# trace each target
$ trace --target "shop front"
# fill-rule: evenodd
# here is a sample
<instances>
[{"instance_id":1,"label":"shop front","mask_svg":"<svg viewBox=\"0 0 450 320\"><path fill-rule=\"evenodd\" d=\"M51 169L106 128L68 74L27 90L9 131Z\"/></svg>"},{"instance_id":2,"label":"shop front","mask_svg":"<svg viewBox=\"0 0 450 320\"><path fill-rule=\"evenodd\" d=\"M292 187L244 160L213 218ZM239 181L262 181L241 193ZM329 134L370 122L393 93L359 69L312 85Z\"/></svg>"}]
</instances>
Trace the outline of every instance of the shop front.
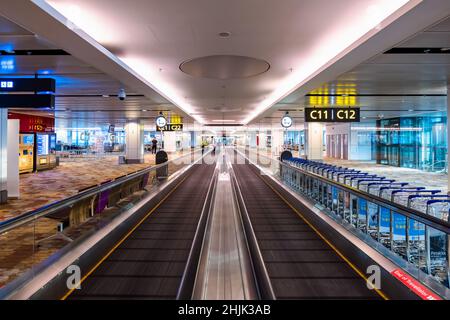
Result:
<instances>
[{"instance_id":1,"label":"shop front","mask_svg":"<svg viewBox=\"0 0 450 320\"><path fill-rule=\"evenodd\" d=\"M54 131L54 118L41 116L24 114L20 113L8 112L8 119L18 119L20 124L19 145L19 173L26 173L50 169L54 168L57 164L56 157L56 135Z\"/></svg>"}]
</instances>

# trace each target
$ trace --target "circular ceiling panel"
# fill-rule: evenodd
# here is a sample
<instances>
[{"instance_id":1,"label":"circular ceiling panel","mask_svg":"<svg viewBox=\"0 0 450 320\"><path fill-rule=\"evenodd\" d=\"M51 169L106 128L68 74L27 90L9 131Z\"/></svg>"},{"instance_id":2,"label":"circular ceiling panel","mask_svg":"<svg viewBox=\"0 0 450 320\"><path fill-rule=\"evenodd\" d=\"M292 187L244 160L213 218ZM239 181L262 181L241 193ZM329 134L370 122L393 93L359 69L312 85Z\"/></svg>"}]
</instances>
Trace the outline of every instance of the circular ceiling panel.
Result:
<instances>
[{"instance_id":1,"label":"circular ceiling panel","mask_svg":"<svg viewBox=\"0 0 450 320\"><path fill-rule=\"evenodd\" d=\"M207 111L214 112L220 112L224 113L231 112L237 112L242 111L242 108L231 108L221 107L218 107L214 108L207 108Z\"/></svg>"},{"instance_id":2,"label":"circular ceiling panel","mask_svg":"<svg viewBox=\"0 0 450 320\"><path fill-rule=\"evenodd\" d=\"M180 66L180 70L189 75L199 78L207 78L224 80L246 78L259 75L268 71L270 67L269 63L263 60L245 56L227 55L211 55L213 56L208 56L196 58L183 62Z\"/></svg>"}]
</instances>

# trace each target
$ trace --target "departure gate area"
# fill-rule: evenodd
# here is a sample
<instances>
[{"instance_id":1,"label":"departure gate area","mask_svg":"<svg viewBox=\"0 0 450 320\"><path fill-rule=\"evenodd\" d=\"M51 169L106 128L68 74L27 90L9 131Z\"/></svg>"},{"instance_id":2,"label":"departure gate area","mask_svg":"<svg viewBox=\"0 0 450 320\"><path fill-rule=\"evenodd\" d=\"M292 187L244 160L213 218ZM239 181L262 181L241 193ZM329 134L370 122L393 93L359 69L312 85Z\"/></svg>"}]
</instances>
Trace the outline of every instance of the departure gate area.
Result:
<instances>
[{"instance_id":1,"label":"departure gate area","mask_svg":"<svg viewBox=\"0 0 450 320\"><path fill-rule=\"evenodd\" d=\"M191 1L19 0L0 2L0 300L62 300L61 305L86 304L88 300L144 300L168 317L230 317L247 316L274 317L289 309L289 300L328 301L358 300L385 305L385 300L450 300L450 178L448 173L450 45L450 2L445 0L405 0Z\"/></svg>"}]
</instances>

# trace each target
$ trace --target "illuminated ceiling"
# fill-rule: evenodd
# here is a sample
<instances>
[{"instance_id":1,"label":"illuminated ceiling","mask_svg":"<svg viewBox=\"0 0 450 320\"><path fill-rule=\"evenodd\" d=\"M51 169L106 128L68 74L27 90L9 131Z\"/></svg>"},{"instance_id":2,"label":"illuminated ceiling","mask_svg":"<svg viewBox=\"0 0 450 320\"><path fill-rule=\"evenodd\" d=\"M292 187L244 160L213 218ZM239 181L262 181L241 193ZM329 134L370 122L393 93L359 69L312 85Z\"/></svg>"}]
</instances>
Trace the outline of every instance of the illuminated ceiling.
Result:
<instances>
[{"instance_id":1,"label":"illuminated ceiling","mask_svg":"<svg viewBox=\"0 0 450 320\"><path fill-rule=\"evenodd\" d=\"M239 123L247 123L281 99L302 85L328 64L360 41L368 39L390 23L389 18L404 5L401 14L420 1L394 0L311 0L307 1L285 0L281 6L279 1L240 0L214 1L205 0L187 1L168 0L164 1L51 0L47 2L71 21L66 24L69 28L82 30L115 55L165 97L199 122L210 122L217 118ZM260 75L243 79L217 79L192 77L180 71L180 64L184 61L205 56L226 54L257 58L270 63L270 70ZM224 113L222 109L236 109L239 111Z\"/></svg>"}]
</instances>

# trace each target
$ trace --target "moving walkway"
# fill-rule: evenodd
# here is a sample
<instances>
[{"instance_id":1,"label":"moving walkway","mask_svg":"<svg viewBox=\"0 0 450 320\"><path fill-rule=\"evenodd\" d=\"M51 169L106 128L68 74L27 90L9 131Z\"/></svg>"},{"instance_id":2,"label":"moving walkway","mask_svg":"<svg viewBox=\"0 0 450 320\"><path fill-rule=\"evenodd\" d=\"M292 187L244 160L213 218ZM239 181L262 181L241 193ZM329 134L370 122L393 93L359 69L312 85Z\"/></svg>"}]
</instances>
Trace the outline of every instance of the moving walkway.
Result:
<instances>
[{"instance_id":1,"label":"moving walkway","mask_svg":"<svg viewBox=\"0 0 450 320\"><path fill-rule=\"evenodd\" d=\"M396 274L410 274L412 281L420 278L419 285L434 298L449 298L448 290L438 287L426 277L419 276L391 257L397 252L405 252L421 265L422 244L411 233L405 250L400 242L383 233L384 229L376 230L377 240L385 246L376 247L373 237L374 231L368 223L358 223L361 215L352 211L352 196L344 192L356 192L360 198L355 203L360 205L360 200L368 201L374 197L338 182L278 161L272 161L268 167L277 173L272 175L239 151L229 148L214 158L236 158L233 164L195 163L185 167L136 205L124 211L122 219L108 230L100 229L89 238L73 242L46 262L46 268L28 283L24 279L17 291L36 288L29 296L12 291L8 298L53 299L221 299L225 297L247 299L419 299L417 293L396 278ZM68 275L65 271L68 265L78 265L82 271L81 288L67 288ZM380 266L382 289L367 281L367 267ZM435 218L428 220L414 212L410 216L444 232L448 224ZM361 238L352 228L351 221L358 221L357 227L366 227L367 236ZM46 277L44 273L58 267L60 271ZM408 214L399 207L392 214ZM385 248L387 244L394 245L392 253ZM295 186L302 186L301 194ZM380 210L380 218L387 213ZM241 290L235 285L242 282ZM79 251L86 246L87 250ZM232 286L235 293L230 292Z\"/></svg>"}]
</instances>

